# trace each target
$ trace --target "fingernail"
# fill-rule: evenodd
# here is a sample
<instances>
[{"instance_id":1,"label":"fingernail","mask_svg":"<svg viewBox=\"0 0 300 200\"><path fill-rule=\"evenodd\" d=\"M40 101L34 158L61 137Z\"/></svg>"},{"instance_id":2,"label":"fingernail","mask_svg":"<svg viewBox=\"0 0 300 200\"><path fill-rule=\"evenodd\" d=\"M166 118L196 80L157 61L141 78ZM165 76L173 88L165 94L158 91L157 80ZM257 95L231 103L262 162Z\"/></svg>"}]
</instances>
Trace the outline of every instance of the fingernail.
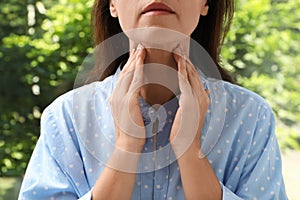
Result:
<instances>
[{"instance_id":1,"label":"fingernail","mask_svg":"<svg viewBox=\"0 0 300 200\"><path fill-rule=\"evenodd\" d=\"M137 47L137 51L139 51L139 52L143 49L143 45L139 43Z\"/></svg>"},{"instance_id":2,"label":"fingernail","mask_svg":"<svg viewBox=\"0 0 300 200\"><path fill-rule=\"evenodd\" d=\"M135 48L133 48L130 50L130 54L133 54L135 52Z\"/></svg>"},{"instance_id":3,"label":"fingernail","mask_svg":"<svg viewBox=\"0 0 300 200\"><path fill-rule=\"evenodd\" d=\"M186 56L184 51L182 45L179 46L180 50L180 52L181 56L185 59L183 60L186 60Z\"/></svg>"},{"instance_id":4,"label":"fingernail","mask_svg":"<svg viewBox=\"0 0 300 200\"><path fill-rule=\"evenodd\" d=\"M179 48L180 45L179 44L174 48L173 53L174 53L178 55L180 55L180 46Z\"/></svg>"}]
</instances>

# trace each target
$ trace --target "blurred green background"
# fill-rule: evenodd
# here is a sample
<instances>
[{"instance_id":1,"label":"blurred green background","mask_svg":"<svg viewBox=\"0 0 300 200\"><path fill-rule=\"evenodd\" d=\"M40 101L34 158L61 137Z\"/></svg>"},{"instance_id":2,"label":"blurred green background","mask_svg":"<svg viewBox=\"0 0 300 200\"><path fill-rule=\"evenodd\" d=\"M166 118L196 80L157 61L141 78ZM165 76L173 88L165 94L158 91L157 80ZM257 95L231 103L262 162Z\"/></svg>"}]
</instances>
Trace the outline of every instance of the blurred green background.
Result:
<instances>
[{"instance_id":1,"label":"blurred green background","mask_svg":"<svg viewBox=\"0 0 300 200\"><path fill-rule=\"evenodd\" d=\"M92 50L92 42L90 28L90 13L93 2L92 0L28 0L24 1L14 0L1 0L0 5L0 145L0 186L0 199L15 199L18 192L19 185L25 170L32 151L39 135L39 121L43 109L60 94L72 89L74 80L78 69L84 59ZM230 70L239 84L263 96L271 104L277 119L277 134L281 149L283 153L300 149L300 0L237 0L234 20L222 51L223 65Z\"/></svg>"}]
</instances>

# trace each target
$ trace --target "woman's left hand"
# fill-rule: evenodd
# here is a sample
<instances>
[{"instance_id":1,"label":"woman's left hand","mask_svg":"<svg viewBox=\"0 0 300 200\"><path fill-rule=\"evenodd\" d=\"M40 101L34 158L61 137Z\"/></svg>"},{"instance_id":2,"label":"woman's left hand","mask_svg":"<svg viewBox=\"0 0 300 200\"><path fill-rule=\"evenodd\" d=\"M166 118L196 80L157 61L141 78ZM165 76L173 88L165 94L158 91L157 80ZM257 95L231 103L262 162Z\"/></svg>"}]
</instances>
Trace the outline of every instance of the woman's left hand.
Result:
<instances>
[{"instance_id":1,"label":"woman's left hand","mask_svg":"<svg viewBox=\"0 0 300 200\"><path fill-rule=\"evenodd\" d=\"M178 158L191 148L193 148L193 153L195 150L200 153L200 141L201 133L205 117L210 101L207 90L205 90L202 83L198 72L193 65L190 60L184 57L178 55L174 53L174 57L178 65L178 72L179 88L181 92L179 103L179 107L176 114L171 130L170 137L170 141L175 154L177 158Z\"/></svg>"}]
</instances>

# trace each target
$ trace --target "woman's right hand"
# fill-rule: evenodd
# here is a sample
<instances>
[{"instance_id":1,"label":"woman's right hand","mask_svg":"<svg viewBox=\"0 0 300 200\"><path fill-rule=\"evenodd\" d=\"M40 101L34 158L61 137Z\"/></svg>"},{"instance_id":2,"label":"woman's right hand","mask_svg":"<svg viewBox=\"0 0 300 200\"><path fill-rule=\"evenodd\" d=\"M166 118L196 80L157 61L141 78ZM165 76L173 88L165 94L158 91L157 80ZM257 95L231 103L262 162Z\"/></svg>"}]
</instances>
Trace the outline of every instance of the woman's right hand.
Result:
<instances>
[{"instance_id":1,"label":"woman's right hand","mask_svg":"<svg viewBox=\"0 0 300 200\"><path fill-rule=\"evenodd\" d=\"M116 86L110 98L110 104L113 114L114 121L116 130L116 141L115 148L123 151L135 153L140 153L145 143L145 138L146 136L144 124L140 107L140 98L139 100L141 86L143 81L143 68L146 52L143 46L139 44L137 49L133 49L130 53L129 59L120 73Z\"/></svg>"},{"instance_id":2,"label":"woman's right hand","mask_svg":"<svg viewBox=\"0 0 300 200\"><path fill-rule=\"evenodd\" d=\"M115 150L108 161L107 164L94 186L92 193L92 199L98 200L107 199L131 199L134 188L134 184L136 179L136 173L138 166L139 157L145 142L145 136L146 136L144 124L142 117L139 98L143 79L143 67L146 50L141 46L136 50L132 51L128 60L120 74L115 88L110 98L110 103L115 124L116 132L116 137Z\"/></svg>"}]
</instances>

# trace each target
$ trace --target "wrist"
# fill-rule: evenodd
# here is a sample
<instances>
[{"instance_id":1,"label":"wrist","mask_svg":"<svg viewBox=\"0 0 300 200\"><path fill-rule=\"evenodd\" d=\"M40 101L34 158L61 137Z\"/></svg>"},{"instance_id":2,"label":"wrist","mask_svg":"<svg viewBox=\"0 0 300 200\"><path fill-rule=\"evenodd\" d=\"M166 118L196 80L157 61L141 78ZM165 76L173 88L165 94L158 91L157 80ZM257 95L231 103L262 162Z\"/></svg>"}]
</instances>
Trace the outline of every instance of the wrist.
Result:
<instances>
[{"instance_id":1,"label":"wrist","mask_svg":"<svg viewBox=\"0 0 300 200\"><path fill-rule=\"evenodd\" d=\"M107 164L108 166L109 167L116 170L124 172L132 173L136 173L137 168L140 157L140 153L135 153L124 150L116 147L114 151L110 157Z\"/></svg>"},{"instance_id":2,"label":"wrist","mask_svg":"<svg viewBox=\"0 0 300 200\"><path fill-rule=\"evenodd\" d=\"M177 157L179 158L177 159L201 159L205 158L205 154L203 152L199 143L196 143L194 142L189 145L191 146L189 146L183 151L181 151L181 155Z\"/></svg>"},{"instance_id":3,"label":"wrist","mask_svg":"<svg viewBox=\"0 0 300 200\"><path fill-rule=\"evenodd\" d=\"M131 143L123 142L116 142L115 147L115 149L117 149L125 152L137 154L140 154L142 151L144 144Z\"/></svg>"}]
</instances>

